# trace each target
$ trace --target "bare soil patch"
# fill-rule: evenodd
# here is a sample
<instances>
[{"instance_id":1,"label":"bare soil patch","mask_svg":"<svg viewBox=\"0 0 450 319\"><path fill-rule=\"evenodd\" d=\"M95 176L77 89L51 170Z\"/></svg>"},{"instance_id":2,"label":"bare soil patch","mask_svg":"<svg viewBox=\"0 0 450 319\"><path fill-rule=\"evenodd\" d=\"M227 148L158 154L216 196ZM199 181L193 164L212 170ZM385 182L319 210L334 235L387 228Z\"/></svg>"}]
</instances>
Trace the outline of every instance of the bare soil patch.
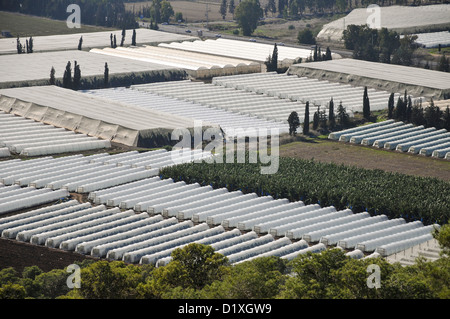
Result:
<instances>
[{"instance_id":1,"label":"bare soil patch","mask_svg":"<svg viewBox=\"0 0 450 319\"><path fill-rule=\"evenodd\" d=\"M323 162L341 164L370 169L379 169L385 171L417 176L437 178L446 181L450 181L450 161L443 159L437 159L409 153L402 153L353 144L315 138L290 143L280 146L280 156L290 157L304 159L312 159Z\"/></svg>"}]
</instances>

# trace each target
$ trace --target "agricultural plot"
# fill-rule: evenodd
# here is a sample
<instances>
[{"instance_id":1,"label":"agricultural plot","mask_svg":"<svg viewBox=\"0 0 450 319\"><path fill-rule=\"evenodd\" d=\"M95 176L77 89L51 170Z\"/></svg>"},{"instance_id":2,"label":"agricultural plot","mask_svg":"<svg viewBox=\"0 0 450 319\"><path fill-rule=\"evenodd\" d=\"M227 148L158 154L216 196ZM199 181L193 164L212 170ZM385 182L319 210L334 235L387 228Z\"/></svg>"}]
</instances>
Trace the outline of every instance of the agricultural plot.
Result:
<instances>
[{"instance_id":1,"label":"agricultural plot","mask_svg":"<svg viewBox=\"0 0 450 319\"><path fill-rule=\"evenodd\" d=\"M150 148L164 146L170 143L170 133L177 128L194 128L194 120L174 114L169 114L124 103L116 102L98 97L90 96L79 91L75 91L54 86L38 86L34 87L18 88L0 90L0 110L63 128L125 145ZM210 127L209 123L203 124Z\"/></svg>"},{"instance_id":2,"label":"agricultural plot","mask_svg":"<svg viewBox=\"0 0 450 319\"><path fill-rule=\"evenodd\" d=\"M319 106L326 110L331 99L333 99L336 110L340 102L350 112L362 112L363 98L364 87L347 84L344 84L304 77L290 76L274 73L276 72L267 72L269 73L239 75L233 76L225 76L214 78L212 83L216 85L259 94L263 94L293 101L298 101L303 103L310 102L310 105ZM368 89L371 111L386 109L390 92L383 91L372 89ZM395 93L396 100L401 93ZM411 98L415 100L418 98Z\"/></svg>"},{"instance_id":3,"label":"agricultural plot","mask_svg":"<svg viewBox=\"0 0 450 319\"><path fill-rule=\"evenodd\" d=\"M329 134L329 139L375 147L428 156L439 158L449 158L450 146L450 133L445 129L425 128L422 126L415 126L401 122L395 122L391 120L381 122L358 127Z\"/></svg>"},{"instance_id":4,"label":"agricultural plot","mask_svg":"<svg viewBox=\"0 0 450 319\"><path fill-rule=\"evenodd\" d=\"M412 34L417 36L417 38L415 42L425 48L435 48L440 47L438 46L445 47L450 46L450 32L448 31L442 31L440 32L420 33L414 34Z\"/></svg>"},{"instance_id":5,"label":"agricultural plot","mask_svg":"<svg viewBox=\"0 0 450 319\"><path fill-rule=\"evenodd\" d=\"M405 66L366 61L354 59L339 59L326 61L296 64L291 67L287 73L290 75L326 80L333 82L338 82L347 84L356 83L360 86L365 86L389 92L403 92L407 91L409 95L416 97L434 98L434 100L443 99L450 93L450 73Z\"/></svg>"},{"instance_id":6,"label":"agricultural plot","mask_svg":"<svg viewBox=\"0 0 450 319\"><path fill-rule=\"evenodd\" d=\"M225 39L217 39L213 40L209 39L204 41L200 40L166 43L162 43L157 46L162 47L194 52L199 52L207 54L230 57L243 59L257 62L263 64L273 53L274 45L253 42ZM312 52L308 49L303 49L285 46L278 46L278 59L280 67L288 67L301 58L304 60L310 57ZM332 59L339 59L340 55L336 54L332 54Z\"/></svg>"},{"instance_id":7,"label":"agricultural plot","mask_svg":"<svg viewBox=\"0 0 450 319\"><path fill-rule=\"evenodd\" d=\"M120 44L122 37L122 30L114 30L112 31L91 32L70 34L62 34L47 36L39 36L33 37L33 52L40 52L76 50L77 50L81 36L82 38L82 50L89 50L95 48L103 48L111 46L111 35L116 36L117 44ZM192 41L199 38L190 36L147 29L136 29L136 40L138 45L155 45L163 42L182 41ZM12 54L17 53L17 45L16 38L7 38L5 39L0 39L0 54ZM124 46L130 46L132 42L132 38L133 30L126 30ZM24 44L28 38L20 38L21 43Z\"/></svg>"},{"instance_id":8,"label":"agricultural plot","mask_svg":"<svg viewBox=\"0 0 450 319\"><path fill-rule=\"evenodd\" d=\"M199 103L195 103L159 95L153 93L125 88L118 88L114 89L108 89L85 91L84 93L133 105L159 111L170 114L178 115L207 123L212 123L218 125L228 137L234 137L237 131L241 129L247 132L254 129L256 134L259 130L267 131L277 129L281 133L286 133L290 131L288 125L280 121L268 120L245 114L241 114L222 109L211 107Z\"/></svg>"},{"instance_id":9,"label":"agricultural plot","mask_svg":"<svg viewBox=\"0 0 450 319\"><path fill-rule=\"evenodd\" d=\"M292 202L282 198L276 199L270 196L259 196L255 193L249 193L245 194L240 191L229 191L225 188L213 189L210 185L202 186L197 183L187 184L183 181L176 182L171 179L162 179L155 177L144 181L132 183L89 193L89 199L96 204L148 213L152 216L161 215L167 219L175 218L182 222L191 221L195 224L205 224L212 228L221 226L229 231L236 229L244 233L251 232L255 234L254 238L287 238L292 241L302 240L307 243L306 247L320 243L324 245L335 246L338 241L357 234L362 234L400 225L407 224L404 218L395 218L390 221L386 215L371 216L366 212L354 213L349 209L338 210L332 206L325 207L315 204L305 205L302 201ZM166 258L171 255L144 256L149 253L143 245L139 244L142 254L130 258L133 262L139 258L156 263L158 258ZM392 231L389 235L404 235L391 238L405 240L414 238L416 233L402 233L403 229L399 228L397 233ZM426 227L420 222L411 223L421 229L420 236L431 232L431 225ZM362 249L362 251L373 252L378 246L373 249ZM390 242L385 239L382 244Z\"/></svg>"},{"instance_id":10,"label":"agricultural plot","mask_svg":"<svg viewBox=\"0 0 450 319\"><path fill-rule=\"evenodd\" d=\"M112 155L104 153L88 156L84 156L80 154L58 158L46 157L26 161L14 160L0 162L0 182L4 185L19 185L23 187L32 187L36 189L66 190L70 192L87 193L97 190L140 180L158 175L160 168L206 158L212 155L201 151L174 151L159 150L141 153L134 151Z\"/></svg>"},{"instance_id":11,"label":"agricultural plot","mask_svg":"<svg viewBox=\"0 0 450 319\"><path fill-rule=\"evenodd\" d=\"M371 8L360 8L352 10L348 15L325 25L319 33L317 38L330 41L341 41L343 33L347 26L352 24L357 25L365 25L369 23L378 23L376 27L383 27L400 32L414 33L423 30L447 26L450 22L448 18L450 11L450 5L446 4L438 5L416 6L390 6ZM374 20L379 16L381 18Z\"/></svg>"},{"instance_id":12,"label":"agricultural plot","mask_svg":"<svg viewBox=\"0 0 450 319\"><path fill-rule=\"evenodd\" d=\"M245 73L252 73L261 72L261 64L247 60L241 59L217 56L198 52L190 52L154 46L147 46L136 48L118 48L114 49L110 48L98 49L94 49L89 52L96 53L108 56L113 56L163 65L165 65L169 68L176 68L185 70L190 75L195 78L210 78L214 76L218 76Z\"/></svg>"},{"instance_id":13,"label":"agricultural plot","mask_svg":"<svg viewBox=\"0 0 450 319\"><path fill-rule=\"evenodd\" d=\"M88 150L102 149L111 147L110 141L100 139L83 134L77 134L72 131L68 131L63 128L59 128L45 124L4 112L0 112L0 147L5 148L5 155L10 154L19 154L25 156L47 155L70 152L76 152Z\"/></svg>"},{"instance_id":14,"label":"agricultural plot","mask_svg":"<svg viewBox=\"0 0 450 319\"><path fill-rule=\"evenodd\" d=\"M132 89L187 101L213 108L254 116L267 120L287 123L287 120L292 111L296 111L301 121L304 117L305 104L298 101L296 102L251 92L241 91L230 88L197 82L185 81L174 81L172 82L156 83L131 86Z\"/></svg>"},{"instance_id":15,"label":"agricultural plot","mask_svg":"<svg viewBox=\"0 0 450 319\"><path fill-rule=\"evenodd\" d=\"M210 245L218 252L228 257L231 263L236 263L262 256L278 256L289 260L307 251L318 252L326 249L326 244L317 240L321 236L317 232L333 235L337 238L345 239L343 230L350 229L355 233L358 229L356 221L348 225L344 219L339 219L335 210L324 214L322 219L328 222L314 222L317 217L310 217L315 213L314 206L297 213L297 225L302 221L309 224L309 228L317 230L302 236L306 239L294 241L288 236L277 238L271 234L259 234L254 230L244 233L236 228L228 230L222 225L205 222L195 223L191 220L180 220L175 217L165 217L161 214L140 214L131 209L119 209L119 207L109 207L103 204L93 206L91 203L80 203L74 200L69 200L61 203L33 210L17 215L0 219L0 232L2 237L77 253L113 260L121 260L132 263L151 264L161 266L170 261L172 251L193 242ZM404 248L410 247L404 244L408 239L416 244L429 233L431 227L413 225L415 231L407 231L390 236L400 239L398 246ZM363 219L357 218L359 225L367 231L370 225L374 230L388 226L389 221L378 215L371 220L368 216L363 224ZM12 186L0 187L0 196L13 192ZM163 182L156 177L146 181L147 185ZM381 243L393 244L395 240L390 240L379 237ZM364 215L348 212L348 216L358 217ZM276 221L276 210L274 206L272 220ZM361 247L347 254L360 253ZM404 223L403 221L391 221L392 225ZM334 227L325 227L333 221ZM363 248L364 251L372 251L372 248ZM329 218L334 212L336 219ZM297 209L304 207L299 202ZM57 193L48 189L47 193ZM388 252L398 251L392 248ZM23 189L18 186L15 191ZM420 232L421 236L415 237Z\"/></svg>"},{"instance_id":16,"label":"agricultural plot","mask_svg":"<svg viewBox=\"0 0 450 319\"><path fill-rule=\"evenodd\" d=\"M70 62L73 71L75 60L80 67L82 78L86 79L96 77L103 78L105 67L105 63L108 63L109 73L110 76L146 72L150 73L155 72L173 71L177 70L176 68L149 62L139 61L112 56L106 56L83 51L72 50L60 51L26 54L0 55L0 69L2 69L0 76L0 88L5 88L22 86L25 84L44 85L48 85L52 66L55 70L55 79L62 81L63 76L68 62Z\"/></svg>"}]
</instances>

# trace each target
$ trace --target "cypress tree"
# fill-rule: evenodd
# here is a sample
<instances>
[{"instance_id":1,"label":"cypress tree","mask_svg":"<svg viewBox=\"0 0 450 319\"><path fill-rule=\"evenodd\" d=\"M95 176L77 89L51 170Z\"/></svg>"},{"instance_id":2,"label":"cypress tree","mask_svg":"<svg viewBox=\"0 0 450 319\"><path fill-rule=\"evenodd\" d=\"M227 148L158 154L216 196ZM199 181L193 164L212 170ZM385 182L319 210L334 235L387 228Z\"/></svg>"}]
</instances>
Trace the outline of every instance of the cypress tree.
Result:
<instances>
[{"instance_id":1,"label":"cypress tree","mask_svg":"<svg viewBox=\"0 0 450 319\"><path fill-rule=\"evenodd\" d=\"M79 50L81 51L82 49L83 37L81 36L79 40L78 49Z\"/></svg>"},{"instance_id":2,"label":"cypress tree","mask_svg":"<svg viewBox=\"0 0 450 319\"><path fill-rule=\"evenodd\" d=\"M73 84L72 86L74 90L78 90L80 88L81 82L81 72L79 64L75 60L74 67L74 71Z\"/></svg>"},{"instance_id":3,"label":"cypress tree","mask_svg":"<svg viewBox=\"0 0 450 319\"><path fill-rule=\"evenodd\" d=\"M303 126L303 134L306 135L309 133L309 126L310 122L309 117L309 101L307 101L305 107L304 119Z\"/></svg>"},{"instance_id":4,"label":"cypress tree","mask_svg":"<svg viewBox=\"0 0 450 319\"><path fill-rule=\"evenodd\" d=\"M51 70L50 75L49 85L56 85L55 72L55 70L53 66L52 66Z\"/></svg>"},{"instance_id":5,"label":"cypress tree","mask_svg":"<svg viewBox=\"0 0 450 319\"><path fill-rule=\"evenodd\" d=\"M114 48L113 35L111 32L110 37L110 44L111 48Z\"/></svg>"},{"instance_id":6,"label":"cypress tree","mask_svg":"<svg viewBox=\"0 0 450 319\"><path fill-rule=\"evenodd\" d=\"M104 87L108 87L109 85L109 68L107 63L105 63L104 80Z\"/></svg>"},{"instance_id":7,"label":"cypress tree","mask_svg":"<svg viewBox=\"0 0 450 319\"><path fill-rule=\"evenodd\" d=\"M335 126L335 122L334 105L333 98L331 98L329 105L329 125L330 129L333 129Z\"/></svg>"},{"instance_id":8,"label":"cypress tree","mask_svg":"<svg viewBox=\"0 0 450 319\"><path fill-rule=\"evenodd\" d=\"M348 126L349 122L349 117L344 106L343 107L342 102L341 100L338 108L337 111L337 117L340 125L344 127L344 128Z\"/></svg>"},{"instance_id":9,"label":"cypress tree","mask_svg":"<svg viewBox=\"0 0 450 319\"><path fill-rule=\"evenodd\" d=\"M288 119L289 127L289 134L292 135L296 135L297 131L297 129L300 125L300 121L297 112L293 111L290 115Z\"/></svg>"},{"instance_id":10,"label":"cypress tree","mask_svg":"<svg viewBox=\"0 0 450 319\"><path fill-rule=\"evenodd\" d=\"M117 44L116 35L114 35L113 46L115 48L117 48Z\"/></svg>"},{"instance_id":11,"label":"cypress tree","mask_svg":"<svg viewBox=\"0 0 450 319\"><path fill-rule=\"evenodd\" d=\"M137 30L133 29L132 41L132 45L135 46L136 46L136 31Z\"/></svg>"},{"instance_id":12,"label":"cypress tree","mask_svg":"<svg viewBox=\"0 0 450 319\"><path fill-rule=\"evenodd\" d=\"M125 28L123 28L122 33L122 37L121 41L120 46L123 47L125 40L126 32Z\"/></svg>"},{"instance_id":13,"label":"cypress tree","mask_svg":"<svg viewBox=\"0 0 450 319\"><path fill-rule=\"evenodd\" d=\"M327 47L325 56L325 60L332 60L332 56L331 51L329 47Z\"/></svg>"},{"instance_id":14,"label":"cypress tree","mask_svg":"<svg viewBox=\"0 0 450 319\"><path fill-rule=\"evenodd\" d=\"M389 98L388 105L388 118L391 119L393 118L394 114L394 112L393 114L395 105L394 97L395 99L394 93L391 93Z\"/></svg>"},{"instance_id":15,"label":"cypress tree","mask_svg":"<svg viewBox=\"0 0 450 319\"><path fill-rule=\"evenodd\" d=\"M17 48L17 52L18 54L22 54L23 52L23 47L20 41L19 37L18 36L16 41L17 45L16 43Z\"/></svg>"},{"instance_id":16,"label":"cypress tree","mask_svg":"<svg viewBox=\"0 0 450 319\"><path fill-rule=\"evenodd\" d=\"M313 118L313 127L312 125L313 130L317 130L317 129L319 125L319 107L318 110L314 113Z\"/></svg>"},{"instance_id":17,"label":"cypress tree","mask_svg":"<svg viewBox=\"0 0 450 319\"><path fill-rule=\"evenodd\" d=\"M30 37L29 42L29 53L33 53L33 39L34 38Z\"/></svg>"},{"instance_id":18,"label":"cypress tree","mask_svg":"<svg viewBox=\"0 0 450 319\"><path fill-rule=\"evenodd\" d=\"M278 53L277 44L275 43L273 51L271 65L272 65L271 68L273 71L277 71L278 67Z\"/></svg>"},{"instance_id":19,"label":"cypress tree","mask_svg":"<svg viewBox=\"0 0 450 319\"><path fill-rule=\"evenodd\" d=\"M412 111L412 101L410 96L408 96L407 107L406 105L405 120L406 122L410 122L411 121Z\"/></svg>"},{"instance_id":20,"label":"cypress tree","mask_svg":"<svg viewBox=\"0 0 450 319\"><path fill-rule=\"evenodd\" d=\"M367 90L367 85L364 89L363 102L363 117L367 120L369 121L370 119L370 104L368 95Z\"/></svg>"},{"instance_id":21,"label":"cypress tree","mask_svg":"<svg viewBox=\"0 0 450 319\"><path fill-rule=\"evenodd\" d=\"M72 87L72 75L71 64L69 60L68 63L67 63L63 78L63 88L71 89Z\"/></svg>"}]
</instances>

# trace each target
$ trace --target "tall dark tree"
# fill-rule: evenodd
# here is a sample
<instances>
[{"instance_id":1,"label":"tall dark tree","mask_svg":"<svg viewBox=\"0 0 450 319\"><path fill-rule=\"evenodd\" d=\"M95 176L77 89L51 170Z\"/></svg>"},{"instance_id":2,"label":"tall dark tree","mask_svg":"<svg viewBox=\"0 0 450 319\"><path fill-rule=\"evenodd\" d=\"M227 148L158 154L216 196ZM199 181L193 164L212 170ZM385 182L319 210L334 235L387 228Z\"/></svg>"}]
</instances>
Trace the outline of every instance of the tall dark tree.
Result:
<instances>
[{"instance_id":1,"label":"tall dark tree","mask_svg":"<svg viewBox=\"0 0 450 319\"><path fill-rule=\"evenodd\" d=\"M435 106L433 99L431 99L429 104L424 110L424 118L426 127L432 127L441 128L441 124L442 112L438 106Z\"/></svg>"},{"instance_id":2,"label":"tall dark tree","mask_svg":"<svg viewBox=\"0 0 450 319\"><path fill-rule=\"evenodd\" d=\"M443 128L444 128L449 131L450 131L450 106L447 106L443 114Z\"/></svg>"},{"instance_id":3,"label":"tall dark tree","mask_svg":"<svg viewBox=\"0 0 450 319\"><path fill-rule=\"evenodd\" d=\"M132 42L132 46L136 46L136 31L137 30L133 29Z\"/></svg>"},{"instance_id":4,"label":"tall dark tree","mask_svg":"<svg viewBox=\"0 0 450 319\"><path fill-rule=\"evenodd\" d=\"M416 102L413 106L411 114L411 123L415 125L425 125L424 112L421 104L417 103Z\"/></svg>"},{"instance_id":5,"label":"tall dark tree","mask_svg":"<svg viewBox=\"0 0 450 319\"><path fill-rule=\"evenodd\" d=\"M341 100L337 110L337 118L340 125L344 127L344 128L348 126L350 121L349 120L349 116L345 108L342 103L342 101Z\"/></svg>"},{"instance_id":6,"label":"tall dark tree","mask_svg":"<svg viewBox=\"0 0 450 319\"><path fill-rule=\"evenodd\" d=\"M309 101L307 101L305 107L304 119L303 124L303 134L306 135L309 133L309 127L310 123L309 114Z\"/></svg>"},{"instance_id":7,"label":"tall dark tree","mask_svg":"<svg viewBox=\"0 0 450 319\"><path fill-rule=\"evenodd\" d=\"M332 60L332 55L331 51L329 47L327 47L325 55L325 60Z\"/></svg>"},{"instance_id":8,"label":"tall dark tree","mask_svg":"<svg viewBox=\"0 0 450 319\"><path fill-rule=\"evenodd\" d=\"M108 87L109 85L109 70L108 63L105 63L104 78L104 87Z\"/></svg>"},{"instance_id":9,"label":"tall dark tree","mask_svg":"<svg viewBox=\"0 0 450 319\"><path fill-rule=\"evenodd\" d=\"M273 71L277 71L278 69L278 50L277 45L275 42L271 60L269 61L270 65L270 70Z\"/></svg>"},{"instance_id":10,"label":"tall dark tree","mask_svg":"<svg viewBox=\"0 0 450 319\"><path fill-rule=\"evenodd\" d=\"M81 51L82 49L83 37L81 36L79 40L78 49L79 50Z\"/></svg>"},{"instance_id":11,"label":"tall dark tree","mask_svg":"<svg viewBox=\"0 0 450 319\"><path fill-rule=\"evenodd\" d=\"M63 88L71 89L72 87L72 73L71 64L69 60L68 62L65 69L63 77Z\"/></svg>"},{"instance_id":12,"label":"tall dark tree","mask_svg":"<svg viewBox=\"0 0 450 319\"><path fill-rule=\"evenodd\" d=\"M23 46L20 41L20 40L18 36L16 42L17 52L18 54L22 54L23 52Z\"/></svg>"},{"instance_id":13,"label":"tall dark tree","mask_svg":"<svg viewBox=\"0 0 450 319\"><path fill-rule=\"evenodd\" d=\"M228 7L228 11L231 15L232 14L234 20L234 14L236 7L235 2L234 0L230 0Z\"/></svg>"},{"instance_id":14,"label":"tall dark tree","mask_svg":"<svg viewBox=\"0 0 450 319\"><path fill-rule=\"evenodd\" d=\"M370 119L370 103L367 90L367 85L364 89L363 100L363 117L367 120L369 121Z\"/></svg>"},{"instance_id":15,"label":"tall dark tree","mask_svg":"<svg viewBox=\"0 0 450 319\"><path fill-rule=\"evenodd\" d=\"M115 48L117 48L117 42L116 35L114 35L113 46Z\"/></svg>"},{"instance_id":16,"label":"tall dark tree","mask_svg":"<svg viewBox=\"0 0 450 319\"><path fill-rule=\"evenodd\" d=\"M81 84L81 72L80 65L75 60L74 67L74 73L72 87L74 90L78 90L80 88Z\"/></svg>"},{"instance_id":17,"label":"tall dark tree","mask_svg":"<svg viewBox=\"0 0 450 319\"><path fill-rule=\"evenodd\" d=\"M409 123L410 121L411 123L412 109L413 109L411 96L408 96L407 104L406 108L405 117L405 121Z\"/></svg>"},{"instance_id":18,"label":"tall dark tree","mask_svg":"<svg viewBox=\"0 0 450 319\"><path fill-rule=\"evenodd\" d=\"M394 93L391 93L389 97L388 104L388 118L391 119L395 116L394 115L395 101L394 102L395 97Z\"/></svg>"},{"instance_id":19,"label":"tall dark tree","mask_svg":"<svg viewBox=\"0 0 450 319\"><path fill-rule=\"evenodd\" d=\"M33 42L34 42L32 37L30 37L29 42L29 46L28 53L33 53Z\"/></svg>"},{"instance_id":20,"label":"tall dark tree","mask_svg":"<svg viewBox=\"0 0 450 319\"><path fill-rule=\"evenodd\" d=\"M336 123L334 111L334 103L332 97L329 103L329 108L328 117L329 127L330 129L334 129Z\"/></svg>"},{"instance_id":21,"label":"tall dark tree","mask_svg":"<svg viewBox=\"0 0 450 319\"><path fill-rule=\"evenodd\" d=\"M124 27L122 30L122 36L120 46L123 47L124 45L126 34L126 30Z\"/></svg>"},{"instance_id":22,"label":"tall dark tree","mask_svg":"<svg viewBox=\"0 0 450 319\"><path fill-rule=\"evenodd\" d=\"M52 67L50 72L50 76L49 85L56 85L55 72L55 70L53 66Z\"/></svg>"},{"instance_id":23,"label":"tall dark tree","mask_svg":"<svg viewBox=\"0 0 450 319\"><path fill-rule=\"evenodd\" d=\"M113 48L114 48L113 34L111 32L110 37L110 47Z\"/></svg>"},{"instance_id":24,"label":"tall dark tree","mask_svg":"<svg viewBox=\"0 0 450 319\"><path fill-rule=\"evenodd\" d=\"M219 8L219 12L221 15L223 20L225 19L227 11L227 0L222 0L221 3L220 7Z\"/></svg>"},{"instance_id":25,"label":"tall dark tree","mask_svg":"<svg viewBox=\"0 0 450 319\"><path fill-rule=\"evenodd\" d=\"M288 120L289 126L289 134L292 135L296 135L297 131L297 129L300 125L300 121L297 112L293 111L289 116Z\"/></svg>"},{"instance_id":26,"label":"tall dark tree","mask_svg":"<svg viewBox=\"0 0 450 319\"><path fill-rule=\"evenodd\" d=\"M312 126L313 130L317 130L319 126L320 116L319 117L320 111L319 106L316 112L314 112L313 117L313 124Z\"/></svg>"},{"instance_id":27,"label":"tall dark tree","mask_svg":"<svg viewBox=\"0 0 450 319\"><path fill-rule=\"evenodd\" d=\"M242 29L243 35L247 36L251 35L256 28L260 19L263 15L263 11L258 0L242 0L237 7L235 13L235 18L240 28Z\"/></svg>"}]
</instances>

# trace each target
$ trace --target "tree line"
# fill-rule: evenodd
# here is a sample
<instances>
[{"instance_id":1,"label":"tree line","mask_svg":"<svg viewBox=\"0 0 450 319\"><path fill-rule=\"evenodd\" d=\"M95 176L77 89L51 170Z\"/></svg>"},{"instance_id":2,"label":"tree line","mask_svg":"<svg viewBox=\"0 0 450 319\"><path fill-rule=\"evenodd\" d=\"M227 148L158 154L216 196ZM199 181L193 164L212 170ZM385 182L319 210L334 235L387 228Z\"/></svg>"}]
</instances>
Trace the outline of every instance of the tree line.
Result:
<instances>
[{"instance_id":1,"label":"tree line","mask_svg":"<svg viewBox=\"0 0 450 319\"><path fill-rule=\"evenodd\" d=\"M82 77L81 66L77 61L74 61L72 70L72 62L68 60L63 75L62 80L56 79L56 71L53 66L50 71L50 76L48 81L48 85L56 85L67 89L78 90L100 89L102 88L127 86L139 84L168 81L185 80L187 76L186 72L168 71L166 75L162 72L143 72L138 74L134 73L110 77L110 70L107 62L105 62L104 69L104 73L103 77L92 77L84 78Z\"/></svg>"},{"instance_id":2,"label":"tree line","mask_svg":"<svg viewBox=\"0 0 450 319\"><path fill-rule=\"evenodd\" d=\"M450 131L450 106L446 107L445 111L442 111L440 107L436 107L432 98L426 107L423 107L421 100L416 100L413 104L411 97L407 95L406 89L403 97L400 95L395 103L394 93L391 93L388 103L388 118L397 120L416 125L422 125L427 128L430 127L434 127L437 129L445 129Z\"/></svg>"},{"instance_id":3,"label":"tree line","mask_svg":"<svg viewBox=\"0 0 450 319\"><path fill-rule=\"evenodd\" d=\"M343 37L345 48L353 51L353 58L363 60L409 66L413 63L412 59L414 50L418 47L414 42L417 38L417 36L406 35L402 37L396 31L388 30L387 28L377 29L372 29L367 26L349 25L343 33Z\"/></svg>"},{"instance_id":4,"label":"tree line","mask_svg":"<svg viewBox=\"0 0 450 319\"><path fill-rule=\"evenodd\" d=\"M88 1L80 0L23 0L19 1L13 0L0 0L0 7L2 10L16 12L50 18L58 20L65 20L68 18L67 7L72 4L76 4L80 6L81 20L82 24L110 27L127 28L132 28L137 27L134 14L125 10L124 0L92 0Z\"/></svg>"},{"instance_id":5,"label":"tree line","mask_svg":"<svg viewBox=\"0 0 450 319\"><path fill-rule=\"evenodd\" d=\"M345 251L338 249L328 249L319 253L311 253L301 254L291 261L275 257L262 257L238 264L230 265L226 257L215 252L211 246L194 243L175 249L171 254L172 260L164 266L126 264L121 261L101 261L87 260L75 263L80 267L80 287L69 288L67 283L69 274L66 269L55 269L45 272L36 266L25 267L21 273L11 267L0 270L0 299L194 299L446 299L450 298L449 290L450 266L448 252L450 245L450 226L446 224L433 234L443 249L443 256L435 261L427 261L422 258L417 259L414 265L402 266L398 263L389 263L383 258L353 259L345 255ZM370 281L368 269L369 265L377 265L380 270L380 283L376 288L368 284Z\"/></svg>"}]
</instances>

